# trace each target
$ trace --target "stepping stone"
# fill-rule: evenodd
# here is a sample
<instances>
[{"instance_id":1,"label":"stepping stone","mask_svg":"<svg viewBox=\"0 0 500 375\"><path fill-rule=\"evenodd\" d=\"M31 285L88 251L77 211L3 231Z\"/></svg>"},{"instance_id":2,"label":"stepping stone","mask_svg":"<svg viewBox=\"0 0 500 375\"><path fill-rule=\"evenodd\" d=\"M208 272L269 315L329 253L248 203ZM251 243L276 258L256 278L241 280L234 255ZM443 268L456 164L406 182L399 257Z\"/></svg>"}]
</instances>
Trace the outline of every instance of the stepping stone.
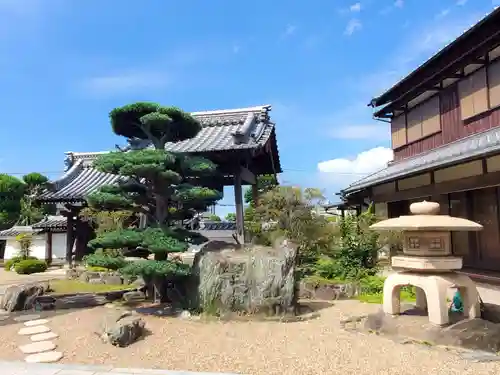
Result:
<instances>
[{"instance_id":1,"label":"stepping stone","mask_svg":"<svg viewBox=\"0 0 500 375\"><path fill-rule=\"evenodd\" d=\"M28 344L20 346L19 349L25 354L33 354L51 351L55 349L57 347L56 346L53 342L49 341L38 341L40 342L35 342Z\"/></svg>"},{"instance_id":2,"label":"stepping stone","mask_svg":"<svg viewBox=\"0 0 500 375\"><path fill-rule=\"evenodd\" d=\"M42 333L50 332L50 328L46 326L42 325L38 325L40 326L26 327L25 327L19 330L18 334L21 335L30 335Z\"/></svg>"},{"instance_id":3,"label":"stepping stone","mask_svg":"<svg viewBox=\"0 0 500 375\"><path fill-rule=\"evenodd\" d=\"M34 320L27 321L23 324L28 327L29 327L46 324L46 323L50 322L46 319L38 319Z\"/></svg>"},{"instance_id":4,"label":"stepping stone","mask_svg":"<svg viewBox=\"0 0 500 375\"><path fill-rule=\"evenodd\" d=\"M0 315L0 321L4 321L10 318L8 315Z\"/></svg>"},{"instance_id":5,"label":"stepping stone","mask_svg":"<svg viewBox=\"0 0 500 375\"><path fill-rule=\"evenodd\" d=\"M29 314L27 315L21 315L14 318L15 321L18 322L23 322L38 319L42 316L35 314Z\"/></svg>"},{"instance_id":6,"label":"stepping stone","mask_svg":"<svg viewBox=\"0 0 500 375\"><path fill-rule=\"evenodd\" d=\"M9 312L5 310L0 309L0 316L10 315L10 312Z\"/></svg>"},{"instance_id":7,"label":"stepping stone","mask_svg":"<svg viewBox=\"0 0 500 375\"><path fill-rule=\"evenodd\" d=\"M55 339L59 337L59 335L53 332L45 332L47 333L42 333L33 335L30 337L31 341L36 342L42 341Z\"/></svg>"},{"instance_id":8,"label":"stepping stone","mask_svg":"<svg viewBox=\"0 0 500 375\"><path fill-rule=\"evenodd\" d=\"M25 362L30 363L51 363L56 362L62 359L63 355L61 352L51 351L48 352L40 353L29 355L25 358Z\"/></svg>"}]
</instances>

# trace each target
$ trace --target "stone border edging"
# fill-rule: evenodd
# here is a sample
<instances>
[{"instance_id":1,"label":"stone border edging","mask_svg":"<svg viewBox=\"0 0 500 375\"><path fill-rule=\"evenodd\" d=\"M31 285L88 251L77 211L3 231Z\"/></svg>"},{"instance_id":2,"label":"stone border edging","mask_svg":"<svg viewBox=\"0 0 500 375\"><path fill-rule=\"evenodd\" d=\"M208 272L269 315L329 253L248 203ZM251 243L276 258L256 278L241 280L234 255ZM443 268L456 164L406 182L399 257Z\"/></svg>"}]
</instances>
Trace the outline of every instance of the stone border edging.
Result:
<instances>
[{"instance_id":1,"label":"stone border edging","mask_svg":"<svg viewBox=\"0 0 500 375\"><path fill-rule=\"evenodd\" d=\"M111 374L109 375L126 373L131 375L135 374L154 375L243 375L234 373L192 372L179 370L126 368L115 368L111 366L88 365L76 364L44 364L46 363L35 364L16 361L0 361L0 368L4 369L6 374L26 373L35 375L39 371L45 375L56 375L60 372L76 372L84 374L93 375L96 373Z\"/></svg>"}]
</instances>

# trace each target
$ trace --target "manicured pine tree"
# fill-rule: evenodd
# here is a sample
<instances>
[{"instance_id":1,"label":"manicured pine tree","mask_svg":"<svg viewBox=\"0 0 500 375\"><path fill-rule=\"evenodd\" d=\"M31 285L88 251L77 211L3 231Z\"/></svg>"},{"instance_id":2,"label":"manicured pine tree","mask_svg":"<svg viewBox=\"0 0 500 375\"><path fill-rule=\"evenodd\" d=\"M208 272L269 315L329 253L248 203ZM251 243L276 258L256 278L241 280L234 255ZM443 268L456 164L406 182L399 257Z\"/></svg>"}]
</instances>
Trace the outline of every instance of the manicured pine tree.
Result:
<instances>
[{"instance_id":1,"label":"manicured pine tree","mask_svg":"<svg viewBox=\"0 0 500 375\"><path fill-rule=\"evenodd\" d=\"M198 244L208 240L197 233L186 230L183 223L193 217L195 213L203 211L222 197L220 192L203 186L204 181L215 177L218 167L208 159L165 151L165 145L170 142L180 142L194 137L201 129L200 123L189 114L175 107L165 107L155 103L141 102L113 109L109 115L114 133L133 141L148 140L153 147L141 150L117 151L102 155L94 163L94 167L100 171L124 176L124 180L115 185L103 186L86 198L91 208L110 211L117 210L128 210L147 217L147 224L145 228L124 229L105 233L91 241L89 245L96 249L146 250L154 255L154 260L135 261L125 267L122 272L141 276L147 281L152 281L156 287L166 281L189 273L190 267L178 262L167 259L168 254L186 251L191 243Z\"/></svg>"}]
</instances>

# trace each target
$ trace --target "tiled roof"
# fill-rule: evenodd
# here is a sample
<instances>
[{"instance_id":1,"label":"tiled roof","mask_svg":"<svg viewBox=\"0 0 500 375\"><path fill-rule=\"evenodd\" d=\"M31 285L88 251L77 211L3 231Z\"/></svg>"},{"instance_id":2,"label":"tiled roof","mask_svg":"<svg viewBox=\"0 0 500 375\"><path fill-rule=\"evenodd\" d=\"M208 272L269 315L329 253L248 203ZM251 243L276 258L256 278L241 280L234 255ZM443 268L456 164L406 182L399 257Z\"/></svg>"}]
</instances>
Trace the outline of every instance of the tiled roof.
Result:
<instances>
[{"instance_id":1,"label":"tiled roof","mask_svg":"<svg viewBox=\"0 0 500 375\"><path fill-rule=\"evenodd\" d=\"M58 229L65 230L67 227L67 218L63 216L59 215L55 215L57 216L48 216L39 222L32 225L33 230L34 229L51 230Z\"/></svg>"},{"instance_id":2,"label":"tiled roof","mask_svg":"<svg viewBox=\"0 0 500 375\"><path fill-rule=\"evenodd\" d=\"M86 196L101 186L115 183L124 178L120 176L101 172L85 165L84 160L80 160L75 163L65 175L58 180L53 182L51 188L47 190L38 197L38 201L49 202L73 202L84 201Z\"/></svg>"},{"instance_id":3,"label":"tiled roof","mask_svg":"<svg viewBox=\"0 0 500 375\"><path fill-rule=\"evenodd\" d=\"M167 144L166 149L173 152L192 153L202 153L232 150L254 149L266 146L273 142L271 147L275 149L275 160L274 165L277 173L281 172L274 130L274 125L269 118L270 105L227 110L200 112L193 112L192 115L198 119L202 125L202 129L194 138L180 142ZM103 185L115 183L123 177L100 172L92 168L93 161L100 155L107 153L108 151L101 152L87 152L81 153L67 152L65 163L68 169L65 175L52 183L52 187L39 196L39 200L45 202L80 202L85 200L85 196Z\"/></svg>"},{"instance_id":4,"label":"tiled roof","mask_svg":"<svg viewBox=\"0 0 500 375\"><path fill-rule=\"evenodd\" d=\"M223 222L207 221L203 221L200 225L201 229L206 231L215 230L220 230L235 231L236 229L236 223L234 222Z\"/></svg>"},{"instance_id":5,"label":"tiled roof","mask_svg":"<svg viewBox=\"0 0 500 375\"><path fill-rule=\"evenodd\" d=\"M271 139L274 131L274 123L271 122L269 114L271 107L268 105L262 106L228 110L197 112L191 114L200 121L202 128L194 138L179 142L166 144L166 150L174 152L187 153L201 153L234 150L253 149L265 146L267 142ZM67 164L71 165L79 160L83 160L85 165L90 165L95 158L105 152L84 152L80 153L72 152L67 152Z\"/></svg>"},{"instance_id":6,"label":"tiled roof","mask_svg":"<svg viewBox=\"0 0 500 375\"><path fill-rule=\"evenodd\" d=\"M483 155L500 151L500 128L494 128L487 131L476 134L470 136L413 157L396 162L381 170L359 180L350 185L341 192L344 194L349 194L382 183L391 181L411 173L412 174L425 171L479 157Z\"/></svg>"},{"instance_id":7,"label":"tiled roof","mask_svg":"<svg viewBox=\"0 0 500 375\"><path fill-rule=\"evenodd\" d=\"M20 234L25 233L36 233L39 231L33 230L33 228L29 226L12 226L14 227L1 231L0 232L0 239L6 239L15 237Z\"/></svg>"}]
</instances>

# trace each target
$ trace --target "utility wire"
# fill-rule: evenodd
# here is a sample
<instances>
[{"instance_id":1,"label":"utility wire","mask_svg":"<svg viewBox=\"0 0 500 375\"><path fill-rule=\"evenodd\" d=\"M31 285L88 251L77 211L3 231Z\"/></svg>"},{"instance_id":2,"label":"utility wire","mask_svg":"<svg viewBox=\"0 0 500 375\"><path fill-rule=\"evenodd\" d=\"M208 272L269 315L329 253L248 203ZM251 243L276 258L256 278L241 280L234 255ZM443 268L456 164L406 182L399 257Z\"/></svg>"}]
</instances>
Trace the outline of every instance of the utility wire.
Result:
<instances>
[{"instance_id":1,"label":"utility wire","mask_svg":"<svg viewBox=\"0 0 500 375\"><path fill-rule=\"evenodd\" d=\"M333 175L357 176L366 176L370 174L371 173L366 173L346 172L324 172L322 173ZM290 169L284 169L283 171L284 173L289 172L311 173L315 173L320 172L316 170L310 171L312 170ZM29 173L32 173L33 171L29 172L0 172L0 174L19 175L25 175ZM61 175L66 172L60 171L44 171L40 172L37 172L46 175L51 174L61 174Z\"/></svg>"}]
</instances>

